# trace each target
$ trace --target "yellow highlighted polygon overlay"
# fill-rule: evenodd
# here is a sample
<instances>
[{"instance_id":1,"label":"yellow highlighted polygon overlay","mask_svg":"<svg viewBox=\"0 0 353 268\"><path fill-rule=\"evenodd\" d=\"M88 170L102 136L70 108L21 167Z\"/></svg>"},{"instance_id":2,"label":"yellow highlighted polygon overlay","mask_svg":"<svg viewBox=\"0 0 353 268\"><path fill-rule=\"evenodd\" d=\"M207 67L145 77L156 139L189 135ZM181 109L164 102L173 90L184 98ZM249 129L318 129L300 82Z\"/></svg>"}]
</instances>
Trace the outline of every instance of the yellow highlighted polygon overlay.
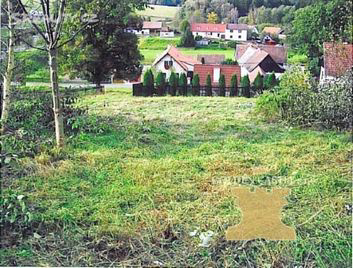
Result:
<instances>
[{"instance_id":1,"label":"yellow highlighted polygon overlay","mask_svg":"<svg viewBox=\"0 0 353 268\"><path fill-rule=\"evenodd\" d=\"M250 240L258 238L263 238L269 240L296 240L296 234L294 229L284 224L281 220L281 210L287 203L285 197L289 195L290 190L286 188L276 188L269 192L262 188L256 188L254 192L250 192L250 188L242 187L237 187L232 190L236 196L238 201L237 203L242 211L242 220L240 224L228 228L226 232L226 240Z\"/></svg>"}]
</instances>

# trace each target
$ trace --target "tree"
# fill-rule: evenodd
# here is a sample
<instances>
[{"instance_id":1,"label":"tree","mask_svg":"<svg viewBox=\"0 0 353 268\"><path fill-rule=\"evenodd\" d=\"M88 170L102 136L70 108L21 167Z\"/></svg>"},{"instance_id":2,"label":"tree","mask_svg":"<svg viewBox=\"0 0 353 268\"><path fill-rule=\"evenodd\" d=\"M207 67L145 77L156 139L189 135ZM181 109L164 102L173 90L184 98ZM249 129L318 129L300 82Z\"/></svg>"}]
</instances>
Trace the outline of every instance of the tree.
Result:
<instances>
[{"instance_id":1,"label":"tree","mask_svg":"<svg viewBox=\"0 0 353 268\"><path fill-rule=\"evenodd\" d=\"M255 90L259 93L261 93L263 89L264 84L263 77L260 73L258 73L253 83Z\"/></svg>"},{"instance_id":2,"label":"tree","mask_svg":"<svg viewBox=\"0 0 353 268\"><path fill-rule=\"evenodd\" d=\"M212 96L212 83L210 74L209 73L206 79L206 96Z\"/></svg>"},{"instance_id":3,"label":"tree","mask_svg":"<svg viewBox=\"0 0 353 268\"><path fill-rule=\"evenodd\" d=\"M6 69L4 74L1 69L3 83L2 90L2 99L1 124L0 133L2 134L5 132L9 114L10 103L11 85L12 80L13 80L15 64L14 52L15 44L15 29L14 12L15 12L12 0L7 0L7 9L6 9L8 32L9 34L7 48L7 62ZM1 46L0 44L0 53L2 53ZM1 37L0 35L0 42L2 42ZM0 8L3 9L2 5ZM2 16L0 19L3 20Z\"/></svg>"},{"instance_id":4,"label":"tree","mask_svg":"<svg viewBox=\"0 0 353 268\"><path fill-rule=\"evenodd\" d=\"M213 24L214 24L218 23L219 19L217 13L213 12L212 12L208 14L207 18L207 22Z\"/></svg>"},{"instance_id":5,"label":"tree","mask_svg":"<svg viewBox=\"0 0 353 268\"><path fill-rule=\"evenodd\" d=\"M220 95L221 96L225 97L226 91L225 89L226 85L225 78L224 74L221 74L219 79L219 83Z\"/></svg>"},{"instance_id":6,"label":"tree","mask_svg":"<svg viewBox=\"0 0 353 268\"><path fill-rule=\"evenodd\" d=\"M271 74L267 75L266 75L264 83L264 87L267 89L270 89L274 87L277 83L277 81L274 73L272 72Z\"/></svg>"},{"instance_id":7,"label":"tree","mask_svg":"<svg viewBox=\"0 0 353 268\"><path fill-rule=\"evenodd\" d=\"M200 79L198 74L195 74L192 81L193 96L199 96L200 94Z\"/></svg>"},{"instance_id":8,"label":"tree","mask_svg":"<svg viewBox=\"0 0 353 268\"><path fill-rule=\"evenodd\" d=\"M247 75L245 76L241 79L242 95L244 97L250 98L250 83L249 76Z\"/></svg>"},{"instance_id":9,"label":"tree","mask_svg":"<svg viewBox=\"0 0 353 268\"><path fill-rule=\"evenodd\" d=\"M179 45L183 47L195 47L195 40L193 35L190 29L190 27L188 27L183 34L180 40L180 44Z\"/></svg>"},{"instance_id":10,"label":"tree","mask_svg":"<svg viewBox=\"0 0 353 268\"><path fill-rule=\"evenodd\" d=\"M311 63L313 74L317 76L319 75L318 68L314 68L314 65L322 65L323 47L323 42L331 41L352 42L352 1L338 0L333 0L326 3L320 1L314 5L299 9L295 13L295 17L292 23L292 28L288 39L291 46L299 52L308 55L310 61L316 61Z\"/></svg>"},{"instance_id":11,"label":"tree","mask_svg":"<svg viewBox=\"0 0 353 268\"><path fill-rule=\"evenodd\" d=\"M170 93L171 96L175 96L176 94L176 92L178 84L178 80L176 75L172 70L170 77L169 77Z\"/></svg>"},{"instance_id":12,"label":"tree","mask_svg":"<svg viewBox=\"0 0 353 268\"><path fill-rule=\"evenodd\" d=\"M238 96L238 81L237 76L238 75L234 74L231 79L231 86L230 93L230 97Z\"/></svg>"},{"instance_id":13,"label":"tree","mask_svg":"<svg viewBox=\"0 0 353 268\"><path fill-rule=\"evenodd\" d=\"M188 20L184 19L180 24L180 27L179 28L182 33L183 33L188 29L186 28L190 28L190 24Z\"/></svg>"},{"instance_id":14,"label":"tree","mask_svg":"<svg viewBox=\"0 0 353 268\"><path fill-rule=\"evenodd\" d=\"M165 91L165 82L166 84L165 78L165 74L164 74L161 72L159 72L156 78L156 83L157 91L159 96L163 96Z\"/></svg>"},{"instance_id":15,"label":"tree","mask_svg":"<svg viewBox=\"0 0 353 268\"><path fill-rule=\"evenodd\" d=\"M152 96L154 89L154 79L153 74L151 69L148 69L144 74L143 85L145 88L145 96Z\"/></svg>"},{"instance_id":16,"label":"tree","mask_svg":"<svg viewBox=\"0 0 353 268\"><path fill-rule=\"evenodd\" d=\"M187 94L187 78L185 74L186 73L182 73L180 76L179 81L179 95L181 95L186 96Z\"/></svg>"}]
</instances>

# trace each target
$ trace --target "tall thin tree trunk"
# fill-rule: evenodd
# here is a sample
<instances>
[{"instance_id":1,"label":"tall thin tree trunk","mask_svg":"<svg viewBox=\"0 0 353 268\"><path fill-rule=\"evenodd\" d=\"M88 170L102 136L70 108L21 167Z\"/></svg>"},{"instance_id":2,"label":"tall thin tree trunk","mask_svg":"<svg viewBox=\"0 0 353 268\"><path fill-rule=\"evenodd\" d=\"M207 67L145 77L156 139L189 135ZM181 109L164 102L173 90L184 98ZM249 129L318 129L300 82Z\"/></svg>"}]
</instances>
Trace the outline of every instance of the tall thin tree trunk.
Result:
<instances>
[{"instance_id":1,"label":"tall thin tree trunk","mask_svg":"<svg viewBox=\"0 0 353 268\"><path fill-rule=\"evenodd\" d=\"M8 20L9 32L8 55L8 59L6 72L4 78L3 91L2 98L3 96L2 103L1 123L1 127L0 131L2 135L6 130L6 125L8 120L10 104L11 83L13 79L14 68L15 64L14 57L14 48L15 44L14 40L15 36L14 33L15 27L13 19L13 8L11 0L7 0L8 12Z\"/></svg>"},{"instance_id":2,"label":"tall thin tree trunk","mask_svg":"<svg viewBox=\"0 0 353 268\"><path fill-rule=\"evenodd\" d=\"M57 48L51 48L49 45L49 60L50 74L52 91L53 103L53 108L55 124L56 142L58 147L63 147L65 142L64 137L64 130L63 113L60 100L60 96L58 80L58 68L57 57L58 53L57 52Z\"/></svg>"}]
</instances>

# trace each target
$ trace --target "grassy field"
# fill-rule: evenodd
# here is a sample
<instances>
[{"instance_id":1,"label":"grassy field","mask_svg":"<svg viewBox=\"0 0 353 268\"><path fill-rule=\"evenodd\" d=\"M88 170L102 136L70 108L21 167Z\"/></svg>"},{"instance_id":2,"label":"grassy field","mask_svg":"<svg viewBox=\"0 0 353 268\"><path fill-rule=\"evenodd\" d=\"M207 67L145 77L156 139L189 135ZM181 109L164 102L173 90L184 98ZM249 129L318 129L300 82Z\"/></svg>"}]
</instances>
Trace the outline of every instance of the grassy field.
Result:
<instances>
[{"instance_id":1,"label":"grassy field","mask_svg":"<svg viewBox=\"0 0 353 268\"><path fill-rule=\"evenodd\" d=\"M146 9L142 11L138 11L137 14L142 16L156 18L164 18L173 19L179 10L181 8L177 7L169 6L153 5L149 5L150 8L146 8Z\"/></svg>"},{"instance_id":2,"label":"grassy field","mask_svg":"<svg viewBox=\"0 0 353 268\"><path fill-rule=\"evenodd\" d=\"M179 50L183 52L184 54L189 55L197 56L199 54L221 54L225 55L226 58L234 58L234 49L219 50L203 49L196 49L180 48ZM144 57L143 64L152 64L155 59L160 55L162 54L164 50L146 49L141 49L140 51L141 53Z\"/></svg>"},{"instance_id":3,"label":"grassy field","mask_svg":"<svg viewBox=\"0 0 353 268\"><path fill-rule=\"evenodd\" d=\"M85 130L70 138L66 150L45 152L31 159L20 160L27 175L4 183L4 192L8 189L24 195L33 214L34 224L21 239L6 234L2 237L5 244L0 251L0 265L23 266L91 266L116 265L201 267L350 267L352 250L351 229L351 151L353 147L348 133L296 129L277 123L262 122L252 110L256 99L209 97L179 97L133 98L128 90L119 90L102 95L86 96L81 104L89 107L89 123L83 122ZM297 230L297 241L268 241L260 239L245 242L239 241L229 242L225 240L225 230L241 221L241 214L231 190L236 184L233 178L245 178L242 186L287 187L291 189L288 204L283 211L283 221ZM214 234L209 247L200 247L199 233L213 230ZM200 231L196 236L189 235L194 230Z\"/></svg>"}]
</instances>

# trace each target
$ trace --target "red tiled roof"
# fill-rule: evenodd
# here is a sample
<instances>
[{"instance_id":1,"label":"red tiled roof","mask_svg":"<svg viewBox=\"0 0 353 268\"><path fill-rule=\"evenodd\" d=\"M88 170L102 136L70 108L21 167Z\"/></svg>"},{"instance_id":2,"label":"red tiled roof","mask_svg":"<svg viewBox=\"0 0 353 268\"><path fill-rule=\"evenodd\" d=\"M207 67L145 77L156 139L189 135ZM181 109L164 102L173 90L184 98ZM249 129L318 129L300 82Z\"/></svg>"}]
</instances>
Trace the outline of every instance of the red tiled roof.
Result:
<instances>
[{"instance_id":1,"label":"red tiled roof","mask_svg":"<svg viewBox=\"0 0 353 268\"><path fill-rule=\"evenodd\" d=\"M328 76L338 77L343 74L353 66L353 44L326 43L322 46L324 47L324 62L325 74Z\"/></svg>"},{"instance_id":2,"label":"red tiled roof","mask_svg":"<svg viewBox=\"0 0 353 268\"><path fill-rule=\"evenodd\" d=\"M188 70L188 66L186 65L193 65L202 63L198 61L198 60L191 56L187 56L182 54L178 49L173 46L168 46L168 47L160 57L156 59L152 66L156 65L159 62L167 55L171 56L176 61L177 61L182 68L187 71Z\"/></svg>"},{"instance_id":3,"label":"red tiled roof","mask_svg":"<svg viewBox=\"0 0 353 268\"><path fill-rule=\"evenodd\" d=\"M241 69L239 65L217 65L201 64L198 64L194 65L194 75L198 74L200 78L200 85L205 87L208 74L210 74L212 83L214 85L218 85L218 82L213 82L213 76L214 68L220 68L220 73L225 75L226 85L226 87L230 87L231 83L231 79L234 74L236 74L238 79L238 84L240 83L241 73Z\"/></svg>"},{"instance_id":4,"label":"red tiled roof","mask_svg":"<svg viewBox=\"0 0 353 268\"><path fill-rule=\"evenodd\" d=\"M283 46L266 45L258 44L260 45L250 44L238 44L236 47L236 60L240 59L247 49L247 48L251 46L255 48L259 48L263 50L269 54L275 62L279 64L283 64L287 62L287 48Z\"/></svg>"},{"instance_id":5,"label":"red tiled roof","mask_svg":"<svg viewBox=\"0 0 353 268\"><path fill-rule=\"evenodd\" d=\"M143 29L161 29L162 27L162 22L152 22L144 21L143 24Z\"/></svg>"},{"instance_id":6,"label":"red tiled roof","mask_svg":"<svg viewBox=\"0 0 353 268\"><path fill-rule=\"evenodd\" d=\"M194 32L215 32L224 33L226 30L226 24L217 24L199 23L192 23L191 27L191 31Z\"/></svg>"},{"instance_id":7,"label":"red tiled roof","mask_svg":"<svg viewBox=\"0 0 353 268\"><path fill-rule=\"evenodd\" d=\"M249 28L250 27L246 24L227 24L227 29L234 30L248 30Z\"/></svg>"}]
</instances>

